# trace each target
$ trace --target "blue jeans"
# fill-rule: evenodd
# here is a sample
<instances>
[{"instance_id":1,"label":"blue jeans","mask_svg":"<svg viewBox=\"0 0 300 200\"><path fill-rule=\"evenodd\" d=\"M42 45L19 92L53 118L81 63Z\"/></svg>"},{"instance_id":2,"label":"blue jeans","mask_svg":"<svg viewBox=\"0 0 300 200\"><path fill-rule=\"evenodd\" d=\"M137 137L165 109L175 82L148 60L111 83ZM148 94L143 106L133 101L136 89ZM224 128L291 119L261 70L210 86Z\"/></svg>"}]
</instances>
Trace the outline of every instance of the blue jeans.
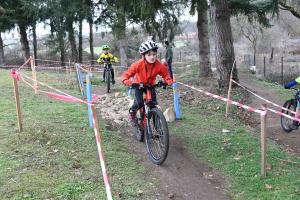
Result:
<instances>
[{"instance_id":1,"label":"blue jeans","mask_svg":"<svg viewBox=\"0 0 300 200\"><path fill-rule=\"evenodd\" d=\"M168 62L168 72L172 79L173 79L172 65L172 62Z\"/></svg>"}]
</instances>

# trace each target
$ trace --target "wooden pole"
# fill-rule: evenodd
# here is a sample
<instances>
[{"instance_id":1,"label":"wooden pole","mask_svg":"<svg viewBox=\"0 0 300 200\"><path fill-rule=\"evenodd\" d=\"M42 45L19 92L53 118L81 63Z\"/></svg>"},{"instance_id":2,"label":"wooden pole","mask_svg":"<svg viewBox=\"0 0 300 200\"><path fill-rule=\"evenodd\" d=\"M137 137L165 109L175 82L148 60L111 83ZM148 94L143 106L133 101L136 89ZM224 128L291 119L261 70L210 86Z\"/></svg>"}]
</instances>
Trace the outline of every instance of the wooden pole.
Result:
<instances>
[{"instance_id":1,"label":"wooden pole","mask_svg":"<svg viewBox=\"0 0 300 200\"><path fill-rule=\"evenodd\" d=\"M267 110L265 109L267 106L266 104L262 104L262 108L264 111L261 115L261 154L262 152L261 159L261 175L264 177L266 177L266 126Z\"/></svg>"},{"instance_id":2,"label":"wooden pole","mask_svg":"<svg viewBox=\"0 0 300 200\"><path fill-rule=\"evenodd\" d=\"M228 92L227 99L230 99L230 97L232 86L232 77L233 69L235 65L236 61L234 61L230 76L229 88ZM225 115L227 118L228 114L229 104L227 101L226 108L226 113Z\"/></svg>"},{"instance_id":3,"label":"wooden pole","mask_svg":"<svg viewBox=\"0 0 300 200\"><path fill-rule=\"evenodd\" d=\"M231 82L232 77L232 73L231 72L229 87L227 98L228 99L230 99L230 97L232 86L232 80ZM227 118L228 114L229 104L227 101L226 108L226 115L225 115Z\"/></svg>"},{"instance_id":4,"label":"wooden pole","mask_svg":"<svg viewBox=\"0 0 300 200\"><path fill-rule=\"evenodd\" d=\"M34 57L30 56L31 69L32 73L32 78L34 81L34 87L37 88L36 72L35 70ZM35 92L36 95L38 93L36 89Z\"/></svg>"},{"instance_id":5,"label":"wooden pole","mask_svg":"<svg viewBox=\"0 0 300 200\"><path fill-rule=\"evenodd\" d=\"M19 97L18 86L17 79L12 77L13 81L14 93L16 105L16 109L18 121L18 127L20 132L22 132L23 128L22 130L22 122L21 115L20 102ZM12 70L12 74L14 74L15 70Z\"/></svg>"}]
</instances>

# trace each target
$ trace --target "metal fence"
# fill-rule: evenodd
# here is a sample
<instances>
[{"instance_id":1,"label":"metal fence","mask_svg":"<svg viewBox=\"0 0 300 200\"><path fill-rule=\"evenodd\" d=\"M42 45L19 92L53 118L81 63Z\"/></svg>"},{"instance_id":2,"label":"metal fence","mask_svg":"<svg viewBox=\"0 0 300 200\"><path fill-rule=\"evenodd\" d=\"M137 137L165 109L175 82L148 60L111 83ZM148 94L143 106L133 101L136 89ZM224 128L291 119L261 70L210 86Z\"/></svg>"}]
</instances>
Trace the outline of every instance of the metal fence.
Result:
<instances>
[{"instance_id":1,"label":"metal fence","mask_svg":"<svg viewBox=\"0 0 300 200\"><path fill-rule=\"evenodd\" d=\"M277 55L273 57L268 56L264 55L260 55L256 56L248 54L244 54L244 66L247 67L256 66L256 69L259 71L256 73L265 78L269 81L272 82L276 82L282 84L286 83L300 76L300 55Z\"/></svg>"}]
</instances>

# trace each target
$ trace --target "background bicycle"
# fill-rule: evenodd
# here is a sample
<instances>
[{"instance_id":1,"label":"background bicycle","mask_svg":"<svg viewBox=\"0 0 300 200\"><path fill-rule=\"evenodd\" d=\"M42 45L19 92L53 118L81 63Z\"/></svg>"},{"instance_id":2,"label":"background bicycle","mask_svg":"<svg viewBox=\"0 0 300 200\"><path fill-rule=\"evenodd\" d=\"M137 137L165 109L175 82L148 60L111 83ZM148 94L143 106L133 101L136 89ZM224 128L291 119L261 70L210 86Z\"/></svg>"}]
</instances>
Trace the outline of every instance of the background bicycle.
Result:
<instances>
[{"instance_id":1,"label":"background bicycle","mask_svg":"<svg viewBox=\"0 0 300 200\"><path fill-rule=\"evenodd\" d=\"M101 81L106 83L106 90L108 94L110 90L110 84L111 82L114 86L115 82L114 77L112 77L113 73L114 73L112 65L108 64L110 63L106 61L102 61L100 62L104 64L104 72L103 70L104 75L104 79Z\"/></svg>"},{"instance_id":2,"label":"background bicycle","mask_svg":"<svg viewBox=\"0 0 300 200\"><path fill-rule=\"evenodd\" d=\"M300 96L299 97L300 89L300 88L291 87L290 89L292 89L296 91L296 92L294 95L294 97L286 101L283 106L286 109L282 109L282 113L289 115L293 117L295 117L295 113L297 106L297 100L299 100ZM287 117L283 116L281 116L281 125L284 131L289 132L291 132L293 129L289 127L293 124L293 120Z\"/></svg>"}]
</instances>

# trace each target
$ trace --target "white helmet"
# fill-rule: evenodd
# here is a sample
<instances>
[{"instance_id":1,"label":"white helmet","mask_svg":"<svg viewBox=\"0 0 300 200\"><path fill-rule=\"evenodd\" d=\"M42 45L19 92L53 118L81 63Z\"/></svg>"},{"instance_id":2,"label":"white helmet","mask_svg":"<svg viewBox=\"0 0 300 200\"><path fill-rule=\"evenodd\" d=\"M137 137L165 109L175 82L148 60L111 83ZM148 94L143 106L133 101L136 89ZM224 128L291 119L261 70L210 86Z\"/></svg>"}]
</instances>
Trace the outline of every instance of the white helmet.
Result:
<instances>
[{"instance_id":1,"label":"white helmet","mask_svg":"<svg viewBox=\"0 0 300 200\"><path fill-rule=\"evenodd\" d=\"M151 41L148 41L144 42L140 45L139 52L142 54L146 53L151 50L155 50L159 48L158 47L155 42Z\"/></svg>"}]
</instances>

